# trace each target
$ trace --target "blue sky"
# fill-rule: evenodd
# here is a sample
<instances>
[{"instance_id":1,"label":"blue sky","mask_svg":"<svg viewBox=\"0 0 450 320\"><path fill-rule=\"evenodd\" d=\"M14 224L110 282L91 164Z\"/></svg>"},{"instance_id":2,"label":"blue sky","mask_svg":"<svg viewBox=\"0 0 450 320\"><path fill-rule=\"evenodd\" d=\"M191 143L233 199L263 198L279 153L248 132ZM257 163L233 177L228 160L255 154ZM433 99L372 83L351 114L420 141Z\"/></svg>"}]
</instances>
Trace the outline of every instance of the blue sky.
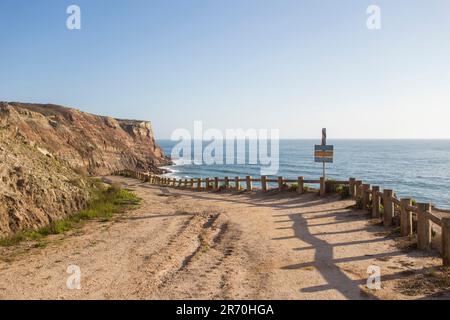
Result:
<instances>
[{"instance_id":1,"label":"blue sky","mask_svg":"<svg viewBox=\"0 0 450 320\"><path fill-rule=\"evenodd\" d=\"M0 71L0 100L62 104L90 112L118 117L152 120L157 138L168 138L175 128L192 129L194 120L202 120L205 128L280 129L281 138L320 138L321 127L327 127L330 138L450 138L450 0L413 1L335 0L308 1L294 0L185 0L181 1L125 0L91 0L55 1L1 0L0 5ZM66 27L66 7L72 4L80 5L82 29L70 31ZM366 8L374 3L381 8L381 30L371 31L366 28Z\"/></svg>"}]
</instances>

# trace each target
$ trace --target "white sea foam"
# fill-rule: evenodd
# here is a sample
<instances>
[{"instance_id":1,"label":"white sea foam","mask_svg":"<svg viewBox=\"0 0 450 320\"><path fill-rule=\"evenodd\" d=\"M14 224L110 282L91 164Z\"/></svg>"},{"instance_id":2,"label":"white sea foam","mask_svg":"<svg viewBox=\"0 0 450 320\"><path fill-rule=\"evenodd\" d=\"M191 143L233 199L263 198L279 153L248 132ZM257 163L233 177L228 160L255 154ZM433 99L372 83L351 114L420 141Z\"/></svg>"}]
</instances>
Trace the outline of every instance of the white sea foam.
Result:
<instances>
[{"instance_id":1,"label":"white sea foam","mask_svg":"<svg viewBox=\"0 0 450 320\"><path fill-rule=\"evenodd\" d=\"M183 159L179 158L181 159L172 159L173 163L174 163L173 166L189 165L193 163L192 162L191 160L187 160Z\"/></svg>"}]
</instances>

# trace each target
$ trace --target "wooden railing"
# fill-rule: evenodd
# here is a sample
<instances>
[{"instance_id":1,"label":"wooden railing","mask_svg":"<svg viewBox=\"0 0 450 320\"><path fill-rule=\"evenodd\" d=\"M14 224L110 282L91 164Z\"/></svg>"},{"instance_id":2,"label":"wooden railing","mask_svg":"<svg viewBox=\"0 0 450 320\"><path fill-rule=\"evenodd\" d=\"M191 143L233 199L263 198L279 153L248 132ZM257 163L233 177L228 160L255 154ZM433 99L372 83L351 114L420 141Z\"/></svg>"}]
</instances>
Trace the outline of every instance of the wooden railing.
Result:
<instances>
[{"instance_id":1,"label":"wooden railing","mask_svg":"<svg viewBox=\"0 0 450 320\"><path fill-rule=\"evenodd\" d=\"M243 177L226 177L178 179L148 173L138 172L130 170L122 170L112 174L135 178L152 184L182 188L188 188L199 191L216 191L222 189L243 190L250 191L254 190L253 182L260 182L260 190L266 192L270 190L270 184L276 184L276 189L280 191L291 189L294 185L296 193L301 194L308 192L306 185L319 184L319 195L326 196L327 186L336 185L349 186L349 196L356 201L356 207L369 212L372 218L382 219L384 226L400 226L400 236L411 236L416 234L418 249L431 249L432 237L432 227L431 222L441 228L442 257L444 266L450 266L450 218L442 218L433 214L431 203L414 203L413 198L406 198L398 199L392 189L381 190L379 186L372 186L354 178L347 180L338 181L321 179L315 180L310 180L299 177L295 179L286 179L282 177L271 179L264 175L259 178L249 176ZM412 222L417 220L416 229Z\"/></svg>"},{"instance_id":2,"label":"wooden railing","mask_svg":"<svg viewBox=\"0 0 450 320\"><path fill-rule=\"evenodd\" d=\"M316 180L310 180L299 177L296 179L287 179L280 177L273 179L263 176L257 178L249 176L243 177L225 177L179 179L167 177L149 173L137 172L130 170L123 170L112 173L118 175L135 178L152 184L163 185L174 187L181 187L194 189L200 191L212 191L222 189L231 189L240 191L243 190L250 191L254 190L253 182L259 182L261 186L260 189L263 191L269 191L271 184L276 184L277 188L271 188L281 191L288 189L296 184L295 191L301 194L307 190L306 185L316 184L319 185L319 191L321 195L325 195L326 191L326 186L335 185L348 185L351 183L347 180L340 181L330 180L325 181L323 178Z\"/></svg>"},{"instance_id":3,"label":"wooden railing","mask_svg":"<svg viewBox=\"0 0 450 320\"><path fill-rule=\"evenodd\" d=\"M350 194L356 201L357 207L364 210L368 210L372 217L383 219L383 225L388 226L396 225L400 226L400 232L401 236L411 236L416 235L418 249L427 249L431 248L433 235L431 222L441 228L441 244L443 263L444 266L450 266L450 218L439 217L433 213L432 207L432 203L417 203L411 198L406 198L398 199L392 189L384 189L382 192L378 186L371 186L353 178L350 178ZM414 228L414 221L416 221L416 228Z\"/></svg>"}]
</instances>

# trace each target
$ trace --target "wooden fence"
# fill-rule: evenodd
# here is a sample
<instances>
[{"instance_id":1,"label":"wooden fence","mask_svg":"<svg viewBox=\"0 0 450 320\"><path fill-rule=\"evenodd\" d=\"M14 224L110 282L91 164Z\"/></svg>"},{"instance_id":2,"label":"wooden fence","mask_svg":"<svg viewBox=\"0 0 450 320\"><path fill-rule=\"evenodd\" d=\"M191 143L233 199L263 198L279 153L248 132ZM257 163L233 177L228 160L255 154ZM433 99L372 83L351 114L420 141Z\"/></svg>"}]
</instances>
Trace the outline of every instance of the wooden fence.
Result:
<instances>
[{"instance_id":1,"label":"wooden fence","mask_svg":"<svg viewBox=\"0 0 450 320\"><path fill-rule=\"evenodd\" d=\"M444 266L450 266L450 218L442 218L433 214L431 203L414 203L413 198L406 198L398 199L392 188L381 190L379 186L372 186L354 178L347 180L339 181L319 179L320 180L310 180L299 177L295 179L286 179L282 177L275 179L269 179L266 175L259 178L248 176L244 177L202 178L179 179L166 177L149 173L137 172L129 170L122 170L112 174L134 178L157 185L192 189L198 191L217 191L221 189L229 189L239 191L243 190L250 191L254 190L253 181L261 184L260 190L266 192L271 189L271 184L275 184L278 191L295 190L299 195L309 191L306 185L315 184L319 185L319 195L325 196L330 186L337 185L348 186L349 196L356 201L357 208L368 211L373 219L382 219L384 226L400 226L400 236L409 236L416 235L418 249L425 250L431 248L432 238L432 222L441 228L442 257Z\"/></svg>"}]
</instances>

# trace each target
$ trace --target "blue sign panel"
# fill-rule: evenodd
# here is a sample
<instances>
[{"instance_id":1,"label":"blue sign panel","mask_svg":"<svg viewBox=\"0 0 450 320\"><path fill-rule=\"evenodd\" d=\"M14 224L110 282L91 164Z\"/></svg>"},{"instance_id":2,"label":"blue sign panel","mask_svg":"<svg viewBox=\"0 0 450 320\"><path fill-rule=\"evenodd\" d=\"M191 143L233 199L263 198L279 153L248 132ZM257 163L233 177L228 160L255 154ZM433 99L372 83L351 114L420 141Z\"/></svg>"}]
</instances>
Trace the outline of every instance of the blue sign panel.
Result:
<instances>
[{"instance_id":1,"label":"blue sign panel","mask_svg":"<svg viewBox=\"0 0 450 320\"><path fill-rule=\"evenodd\" d=\"M333 145L315 145L315 154L314 152L315 162L333 163L334 148Z\"/></svg>"}]
</instances>

